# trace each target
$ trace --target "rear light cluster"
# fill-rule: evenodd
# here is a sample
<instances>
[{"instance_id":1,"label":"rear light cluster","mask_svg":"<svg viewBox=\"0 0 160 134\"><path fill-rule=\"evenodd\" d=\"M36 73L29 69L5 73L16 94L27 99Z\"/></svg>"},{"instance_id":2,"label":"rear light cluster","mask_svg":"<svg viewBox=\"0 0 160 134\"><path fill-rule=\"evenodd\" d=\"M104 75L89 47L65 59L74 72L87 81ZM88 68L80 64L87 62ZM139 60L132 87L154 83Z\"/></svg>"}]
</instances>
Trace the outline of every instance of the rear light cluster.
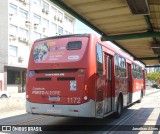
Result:
<instances>
[{"instance_id":1,"label":"rear light cluster","mask_svg":"<svg viewBox=\"0 0 160 134\"><path fill-rule=\"evenodd\" d=\"M29 95L26 95L26 99L29 99Z\"/></svg>"},{"instance_id":2,"label":"rear light cluster","mask_svg":"<svg viewBox=\"0 0 160 134\"><path fill-rule=\"evenodd\" d=\"M84 88L84 92L83 90L84 94L83 97L84 95L83 100L85 102L87 102L89 99L89 95L88 97L89 94L88 85L85 85ZM78 76L85 76L85 69L79 69Z\"/></svg>"},{"instance_id":3,"label":"rear light cluster","mask_svg":"<svg viewBox=\"0 0 160 134\"><path fill-rule=\"evenodd\" d=\"M28 101L29 98L29 96L26 89L26 98ZM29 85L27 82L26 87L27 90L29 86Z\"/></svg>"},{"instance_id":4,"label":"rear light cluster","mask_svg":"<svg viewBox=\"0 0 160 134\"><path fill-rule=\"evenodd\" d=\"M88 85L85 85L84 90L84 98L83 98L86 103L89 99L88 95L89 91L88 89Z\"/></svg>"},{"instance_id":5,"label":"rear light cluster","mask_svg":"<svg viewBox=\"0 0 160 134\"><path fill-rule=\"evenodd\" d=\"M27 101L31 101L29 100L30 98L30 97L27 93L26 95L26 99Z\"/></svg>"}]
</instances>

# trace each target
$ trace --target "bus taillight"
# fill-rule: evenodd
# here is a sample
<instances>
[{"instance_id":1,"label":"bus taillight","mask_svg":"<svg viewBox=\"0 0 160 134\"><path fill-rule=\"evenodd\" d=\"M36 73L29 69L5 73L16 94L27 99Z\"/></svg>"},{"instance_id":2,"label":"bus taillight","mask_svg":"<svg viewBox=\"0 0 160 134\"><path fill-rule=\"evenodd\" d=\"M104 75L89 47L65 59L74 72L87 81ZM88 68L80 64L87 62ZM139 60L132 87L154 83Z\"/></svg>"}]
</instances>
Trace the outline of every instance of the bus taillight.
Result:
<instances>
[{"instance_id":1,"label":"bus taillight","mask_svg":"<svg viewBox=\"0 0 160 134\"><path fill-rule=\"evenodd\" d=\"M88 89L88 85L85 85L84 92L84 101L87 101L88 99L88 91L89 93Z\"/></svg>"},{"instance_id":2,"label":"bus taillight","mask_svg":"<svg viewBox=\"0 0 160 134\"><path fill-rule=\"evenodd\" d=\"M26 100L29 101L29 96L30 95L26 94Z\"/></svg>"},{"instance_id":3,"label":"bus taillight","mask_svg":"<svg viewBox=\"0 0 160 134\"><path fill-rule=\"evenodd\" d=\"M26 95L26 99L29 99L29 95Z\"/></svg>"}]
</instances>

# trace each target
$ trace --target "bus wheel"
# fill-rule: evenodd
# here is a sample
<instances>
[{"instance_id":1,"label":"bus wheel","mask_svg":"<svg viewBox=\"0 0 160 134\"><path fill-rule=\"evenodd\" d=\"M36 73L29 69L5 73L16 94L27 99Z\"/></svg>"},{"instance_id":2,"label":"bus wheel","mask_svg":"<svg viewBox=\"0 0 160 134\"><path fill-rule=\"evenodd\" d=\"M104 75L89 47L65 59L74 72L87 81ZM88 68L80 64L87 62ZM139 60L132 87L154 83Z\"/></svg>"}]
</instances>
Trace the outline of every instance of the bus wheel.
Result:
<instances>
[{"instance_id":1,"label":"bus wheel","mask_svg":"<svg viewBox=\"0 0 160 134\"><path fill-rule=\"evenodd\" d=\"M121 97L118 99L116 113L115 114L116 118L119 118L121 116L123 109L123 101Z\"/></svg>"},{"instance_id":2,"label":"bus wheel","mask_svg":"<svg viewBox=\"0 0 160 134\"><path fill-rule=\"evenodd\" d=\"M1 97L2 98L7 98L7 96L3 94Z\"/></svg>"}]
</instances>

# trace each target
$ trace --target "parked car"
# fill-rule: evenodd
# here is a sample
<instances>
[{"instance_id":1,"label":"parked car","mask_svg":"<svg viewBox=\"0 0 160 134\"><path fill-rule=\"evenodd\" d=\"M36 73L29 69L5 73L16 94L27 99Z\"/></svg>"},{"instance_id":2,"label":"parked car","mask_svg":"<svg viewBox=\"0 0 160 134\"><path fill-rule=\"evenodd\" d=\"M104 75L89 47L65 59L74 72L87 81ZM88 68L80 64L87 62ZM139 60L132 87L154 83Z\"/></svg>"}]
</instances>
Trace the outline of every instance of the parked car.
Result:
<instances>
[{"instance_id":1,"label":"parked car","mask_svg":"<svg viewBox=\"0 0 160 134\"><path fill-rule=\"evenodd\" d=\"M9 92L7 91L0 91L0 98L7 98L11 96Z\"/></svg>"},{"instance_id":2,"label":"parked car","mask_svg":"<svg viewBox=\"0 0 160 134\"><path fill-rule=\"evenodd\" d=\"M160 89L160 83L159 85L156 81L156 83L153 83L152 88Z\"/></svg>"},{"instance_id":3,"label":"parked car","mask_svg":"<svg viewBox=\"0 0 160 134\"><path fill-rule=\"evenodd\" d=\"M158 84L156 88L156 89L160 89L160 84Z\"/></svg>"}]
</instances>

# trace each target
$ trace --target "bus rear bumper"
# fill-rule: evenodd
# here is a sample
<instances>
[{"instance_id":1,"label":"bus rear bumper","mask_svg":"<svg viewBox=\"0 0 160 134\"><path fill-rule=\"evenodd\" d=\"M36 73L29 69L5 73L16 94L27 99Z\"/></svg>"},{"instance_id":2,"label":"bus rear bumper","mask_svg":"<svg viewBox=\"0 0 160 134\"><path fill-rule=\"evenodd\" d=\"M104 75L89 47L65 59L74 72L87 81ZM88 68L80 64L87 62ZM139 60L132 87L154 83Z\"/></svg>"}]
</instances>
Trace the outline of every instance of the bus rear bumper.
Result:
<instances>
[{"instance_id":1,"label":"bus rear bumper","mask_svg":"<svg viewBox=\"0 0 160 134\"><path fill-rule=\"evenodd\" d=\"M26 101L26 112L34 114L43 114L57 116L65 116L82 117L94 117L96 116L95 111L95 102L92 100L88 101L87 103L76 105L62 105L46 104L32 103L27 100Z\"/></svg>"}]
</instances>

